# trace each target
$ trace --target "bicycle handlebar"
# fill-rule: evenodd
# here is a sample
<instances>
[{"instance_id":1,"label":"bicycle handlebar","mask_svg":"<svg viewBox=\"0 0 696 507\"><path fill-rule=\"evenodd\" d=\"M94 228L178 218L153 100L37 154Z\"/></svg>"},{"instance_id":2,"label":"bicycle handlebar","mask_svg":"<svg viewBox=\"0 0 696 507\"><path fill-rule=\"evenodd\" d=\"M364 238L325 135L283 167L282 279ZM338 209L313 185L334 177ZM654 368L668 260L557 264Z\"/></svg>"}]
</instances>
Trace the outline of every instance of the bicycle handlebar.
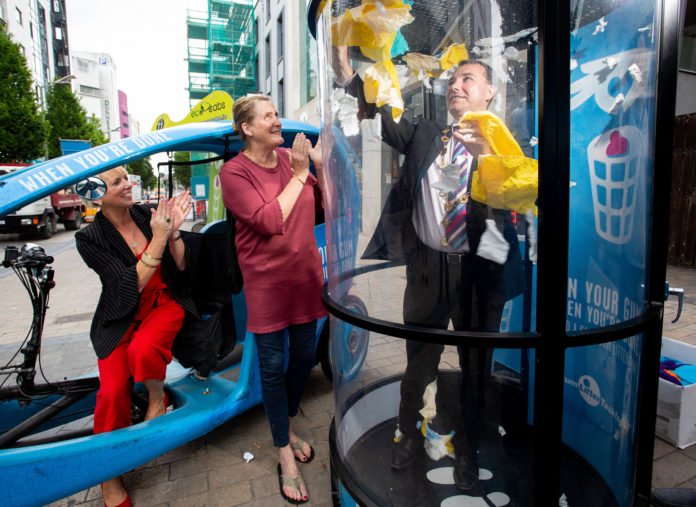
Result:
<instances>
[{"instance_id":1,"label":"bicycle handlebar","mask_svg":"<svg viewBox=\"0 0 696 507\"><path fill-rule=\"evenodd\" d=\"M41 268L46 265L54 262L54 257L45 254L44 249L39 245L28 243L23 245L20 249L14 246L6 246L4 259L2 263L3 267L15 267L20 268L24 267L33 268Z\"/></svg>"}]
</instances>

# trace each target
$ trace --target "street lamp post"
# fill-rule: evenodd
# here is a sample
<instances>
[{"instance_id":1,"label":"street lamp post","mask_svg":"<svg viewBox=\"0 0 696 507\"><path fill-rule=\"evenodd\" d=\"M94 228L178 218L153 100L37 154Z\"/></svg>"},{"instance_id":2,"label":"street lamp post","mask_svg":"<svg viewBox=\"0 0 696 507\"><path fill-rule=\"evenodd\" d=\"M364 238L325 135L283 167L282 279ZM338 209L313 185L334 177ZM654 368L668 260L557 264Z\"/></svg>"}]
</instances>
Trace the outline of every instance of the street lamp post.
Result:
<instances>
[{"instance_id":1,"label":"street lamp post","mask_svg":"<svg viewBox=\"0 0 696 507\"><path fill-rule=\"evenodd\" d=\"M166 173L160 172L158 172L157 185L157 201L159 204L160 196L160 190L161 184L159 183L163 180L168 181Z\"/></svg>"},{"instance_id":2,"label":"street lamp post","mask_svg":"<svg viewBox=\"0 0 696 507\"><path fill-rule=\"evenodd\" d=\"M42 89L41 102L42 108L45 108L45 96L47 89L55 85L61 85L70 84L70 81L78 77L70 73L70 75L64 76L46 84L38 84L36 85Z\"/></svg>"},{"instance_id":3,"label":"street lamp post","mask_svg":"<svg viewBox=\"0 0 696 507\"><path fill-rule=\"evenodd\" d=\"M77 76L70 74L53 81L51 84L55 85L56 84L66 84L70 81L74 79L76 79Z\"/></svg>"},{"instance_id":4,"label":"street lamp post","mask_svg":"<svg viewBox=\"0 0 696 507\"><path fill-rule=\"evenodd\" d=\"M120 135L121 126L119 126L117 127L108 131L108 137L110 142L111 140L111 134L114 132L119 132L119 137Z\"/></svg>"},{"instance_id":5,"label":"street lamp post","mask_svg":"<svg viewBox=\"0 0 696 507\"><path fill-rule=\"evenodd\" d=\"M55 85L63 85L67 84L70 85L70 81L77 78L77 76L71 74L59 78L47 84L41 85L37 83L37 86L42 89L41 98L41 103L42 109L46 110L46 101L45 97L47 89ZM46 140L44 140L44 144L45 160L48 160L48 144Z\"/></svg>"}]
</instances>

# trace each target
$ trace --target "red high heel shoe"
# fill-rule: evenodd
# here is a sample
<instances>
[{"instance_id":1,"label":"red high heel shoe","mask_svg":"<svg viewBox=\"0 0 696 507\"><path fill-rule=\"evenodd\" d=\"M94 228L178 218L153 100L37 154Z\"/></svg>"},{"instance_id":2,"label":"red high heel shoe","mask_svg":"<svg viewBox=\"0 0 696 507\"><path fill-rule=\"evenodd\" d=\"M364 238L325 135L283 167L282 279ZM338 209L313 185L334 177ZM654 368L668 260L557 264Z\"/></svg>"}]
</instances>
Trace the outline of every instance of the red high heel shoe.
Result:
<instances>
[{"instance_id":1,"label":"red high heel shoe","mask_svg":"<svg viewBox=\"0 0 696 507\"><path fill-rule=\"evenodd\" d=\"M127 493L125 500L116 506L114 507L132 507L132 502L129 493ZM104 501L104 507L109 507L106 503L106 501ZM103 487L101 484L100 486L102 490L102 496L103 494Z\"/></svg>"},{"instance_id":2,"label":"red high heel shoe","mask_svg":"<svg viewBox=\"0 0 696 507\"><path fill-rule=\"evenodd\" d=\"M128 494L126 498L122 503L115 507L132 507L132 504L130 495ZM105 507L109 507L106 504L105 502Z\"/></svg>"}]
</instances>

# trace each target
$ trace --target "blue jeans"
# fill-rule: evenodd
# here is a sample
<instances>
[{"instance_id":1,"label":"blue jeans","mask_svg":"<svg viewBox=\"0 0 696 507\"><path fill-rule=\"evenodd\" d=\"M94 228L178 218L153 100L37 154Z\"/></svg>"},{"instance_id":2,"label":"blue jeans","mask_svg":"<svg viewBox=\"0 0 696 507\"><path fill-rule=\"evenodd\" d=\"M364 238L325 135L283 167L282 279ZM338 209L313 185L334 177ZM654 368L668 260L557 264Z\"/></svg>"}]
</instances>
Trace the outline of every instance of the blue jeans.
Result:
<instances>
[{"instance_id":1,"label":"blue jeans","mask_svg":"<svg viewBox=\"0 0 696 507\"><path fill-rule=\"evenodd\" d=\"M257 343L263 403L271 428L274 445L279 448L289 445L289 418L297 415L300 401L308 380L309 374L314 364L316 331L316 320L305 324L292 325L287 328L289 334L288 367L284 371L285 361L284 330L254 335Z\"/></svg>"}]
</instances>

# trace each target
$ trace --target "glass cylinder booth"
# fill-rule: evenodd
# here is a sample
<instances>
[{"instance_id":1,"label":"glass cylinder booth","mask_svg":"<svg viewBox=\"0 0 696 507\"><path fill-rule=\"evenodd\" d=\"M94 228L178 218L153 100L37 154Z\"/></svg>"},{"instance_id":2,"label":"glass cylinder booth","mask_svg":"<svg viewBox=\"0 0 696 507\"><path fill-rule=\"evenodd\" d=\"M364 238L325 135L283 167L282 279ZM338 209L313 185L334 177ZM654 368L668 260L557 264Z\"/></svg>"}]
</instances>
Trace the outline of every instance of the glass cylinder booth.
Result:
<instances>
[{"instance_id":1,"label":"glass cylinder booth","mask_svg":"<svg viewBox=\"0 0 696 507\"><path fill-rule=\"evenodd\" d=\"M335 414L330 437L332 474L341 505L647 505L650 491L667 235L668 204L676 62L676 2L655 0L578 0L529 2L514 0L314 0L308 8L309 26L318 41L328 273L323 300L330 311Z\"/></svg>"}]
</instances>

